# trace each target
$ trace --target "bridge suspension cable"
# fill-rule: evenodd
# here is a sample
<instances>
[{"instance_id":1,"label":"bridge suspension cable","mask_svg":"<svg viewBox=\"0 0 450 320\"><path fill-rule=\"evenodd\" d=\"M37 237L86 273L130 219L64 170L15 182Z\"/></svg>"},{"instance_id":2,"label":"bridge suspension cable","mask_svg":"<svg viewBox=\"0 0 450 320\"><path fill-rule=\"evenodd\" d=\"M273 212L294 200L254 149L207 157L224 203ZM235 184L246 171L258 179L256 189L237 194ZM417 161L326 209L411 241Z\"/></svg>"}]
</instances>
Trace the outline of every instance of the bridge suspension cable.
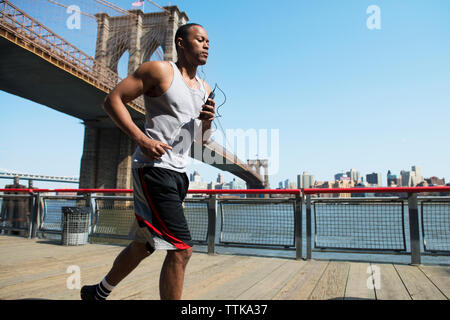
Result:
<instances>
[{"instance_id":1,"label":"bridge suspension cable","mask_svg":"<svg viewBox=\"0 0 450 320\"><path fill-rule=\"evenodd\" d=\"M70 7L70 6L62 4L56 1L52 0L46 0L49 2L64 8L66 9ZM82 12L84 11L79 11L79 13L83 15L93 19L96 20L95 16L92 15L88 13Z\"/></svg>"}]
</instances>

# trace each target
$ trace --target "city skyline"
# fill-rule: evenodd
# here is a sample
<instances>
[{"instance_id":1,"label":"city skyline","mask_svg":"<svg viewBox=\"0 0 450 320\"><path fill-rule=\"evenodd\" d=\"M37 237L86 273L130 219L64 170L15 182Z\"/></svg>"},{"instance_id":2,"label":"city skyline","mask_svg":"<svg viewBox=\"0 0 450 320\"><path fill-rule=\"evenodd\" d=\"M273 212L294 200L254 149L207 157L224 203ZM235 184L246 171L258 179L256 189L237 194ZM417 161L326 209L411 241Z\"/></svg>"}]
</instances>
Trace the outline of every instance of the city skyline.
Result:
<instances>
[{"instance_id":1,"label":"city skyline","mask_svg":"<svg viewBox=\"0 0 450 320\"><path fill-rule=\"evenodd\" d=\"M315 182L310 182L309 185L313 185L317 183L325 184L329 182L346 181L352 181L354 184L376 186L382 187L383 186L416 186L425 182L428 184L437 185L441 185L448 184L449 181L442 176L436 175L425 176L421 174L421 169L419 166L413 165L410 171L404 170L400 170L399 175L393 174L389 168L385 175L379 172L374 172L368 173L363 177L360 172L353 168L346 172L342 171L335 174L334 179L312 180ZM278 182L278 188L282 188L286 189L287 184L292 186L292 182L289 178ZM303 174L299 174L296 179L298 188L309 188L309 186L304 187L299 183L303 178L307 172L303 172ZM389 175L393 179L397 179L395 185L389 183ZM314 177L314 175L308 173L306 177ZM352 185L348 184L342 187L349 187ZM403 180L401 177L403 174ZM428 179L431 182L427 182Z\"/></svg>"},{"instance_id":2,"label":"city skyline","mask_svg":"<svg viewBox=\"0 0 450 320\"><path fill-rule=\"evenodd\" d=\"M325 179L315 180L313 175L306 171L298 175L292 180L289 178L281 180L275 185L270 185L270 189L282 189L309 188L314 186L315 182L320 182L324 183L333 181L346 180L346 178L355 182L355 184L365 182L375 186L376 184L369 183L365 177L376 174L380 175L381 183L377 186L390 186L389 179L396 179L401 182L406 179L409 183L402 183L402 186L413 186L421 183L427 180L434 181L432 184L442 183L447 184L450 182L445 177L434 174L427 176L421 174L421 167L413 165L410 171L402 169L397 176L393 170L388 169L385 175L379 172L374 172L368 173L364 176L356 169L352 168L348 171L343 170L334 175L334 180ZM215 189L214 183L221 184L229 184L234 182L245 189L246 184L243 180L226 172L222 171L218 172L216 178L206 177L201 174L198 169L186 171L190 182L200 182L208 186L209 189ZM54 184L58 186L54 188L74 188L67 183L47 182L38 181L34 181L32 185L36 188L42 188L39 184ZM0 188L12 183L12 178L10 179L0 179ZM190 189L206 189L198 185L195 188L190 185ZM420 179L416 179L415 170L418 170ZM195 181L194 175L197 174L201 181ZM18 172L13 171L10 173L30 174L25 172ZM7 172L8 169L0 168L0 172ZM23 178L20 184L28 184ZM353 175L358 178L354 179L351 177ZM76 178L74 177L69 177L65 176L65 178ZM228 179L226 183L225 179L225 175ZM340 176L340 180L335 178ZM306 184L305 179L309 181Z\"/></svg>"}]
</instances>

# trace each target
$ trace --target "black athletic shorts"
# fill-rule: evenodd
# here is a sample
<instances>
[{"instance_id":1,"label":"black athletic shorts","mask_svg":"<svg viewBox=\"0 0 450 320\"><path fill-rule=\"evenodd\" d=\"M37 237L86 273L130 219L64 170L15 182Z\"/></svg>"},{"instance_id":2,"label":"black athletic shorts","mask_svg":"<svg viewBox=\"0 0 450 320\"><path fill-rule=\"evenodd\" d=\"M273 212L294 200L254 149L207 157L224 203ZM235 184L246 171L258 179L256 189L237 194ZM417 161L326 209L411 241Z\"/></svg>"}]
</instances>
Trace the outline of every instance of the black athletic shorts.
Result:
<instances>
[{"instance_id":1,"label":"black athletic shorts","mask_svg":"<svg viewBox=\"0 0 450 320\"><path fill-rule=\"evenodd\" d=\"M133 173L134 205L136 220L132 230L134 233L134 240L138 242L145 242L152 250L156 249L169 250L182 250L190 248L193 246L191 237L187 222L184 214L183 203L187 193L189 185L189 180L186 174L164 168L154 167L145 167L141 168L132 169Z\"/></svg>"}]
</instances>

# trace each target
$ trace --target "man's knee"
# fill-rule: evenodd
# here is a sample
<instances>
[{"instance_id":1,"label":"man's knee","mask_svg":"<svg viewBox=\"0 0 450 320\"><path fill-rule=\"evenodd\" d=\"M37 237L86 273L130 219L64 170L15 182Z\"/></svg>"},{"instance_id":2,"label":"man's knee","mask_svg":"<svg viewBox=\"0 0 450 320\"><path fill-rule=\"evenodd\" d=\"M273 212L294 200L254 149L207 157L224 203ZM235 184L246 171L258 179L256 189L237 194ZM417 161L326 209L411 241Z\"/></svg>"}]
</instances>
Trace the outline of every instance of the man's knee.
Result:
<instances>
[{"instance_id":1,"label":"man's knee","mask_svg":"<svg viewBox=\"0 0 450 320\"><path fill-rule=\"evenodd\" d=\"M167 255L177 263L183 264L183 265L187 264L192 254L193 249L192 248L181 250L169 250Z\"/></svg>"},{"instance_id":2,"label":"man's knee","mask_svg":"<svg viewBox=\"0 0 450 320\"><path fill-rule=\"evenodd\" d=\"M154 251L155 250L146 244L148 243L144 243L133 241L131 245L133 250L143 259L151 255Z\"/></svg>"}]
</instances>

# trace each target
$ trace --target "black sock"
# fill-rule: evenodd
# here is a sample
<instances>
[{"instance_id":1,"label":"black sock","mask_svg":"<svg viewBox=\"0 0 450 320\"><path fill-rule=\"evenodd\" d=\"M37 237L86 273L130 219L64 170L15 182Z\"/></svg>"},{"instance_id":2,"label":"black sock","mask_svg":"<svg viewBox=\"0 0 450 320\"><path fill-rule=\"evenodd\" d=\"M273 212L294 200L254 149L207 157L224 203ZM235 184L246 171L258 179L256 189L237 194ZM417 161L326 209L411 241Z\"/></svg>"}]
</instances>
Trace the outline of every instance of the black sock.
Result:
<instances>
[{"instance_id":1,"label":"black sock","mask_svg":"<svg viewBox=\"0 0 450 320\"><path fill-rule=\"evenodd\" d=\"M107 283L106 278L104 278L96 287L95 299L98 300L106 300L106 299L114 288L116 286L113 286Z\"/></svg>"}]
</instances>

